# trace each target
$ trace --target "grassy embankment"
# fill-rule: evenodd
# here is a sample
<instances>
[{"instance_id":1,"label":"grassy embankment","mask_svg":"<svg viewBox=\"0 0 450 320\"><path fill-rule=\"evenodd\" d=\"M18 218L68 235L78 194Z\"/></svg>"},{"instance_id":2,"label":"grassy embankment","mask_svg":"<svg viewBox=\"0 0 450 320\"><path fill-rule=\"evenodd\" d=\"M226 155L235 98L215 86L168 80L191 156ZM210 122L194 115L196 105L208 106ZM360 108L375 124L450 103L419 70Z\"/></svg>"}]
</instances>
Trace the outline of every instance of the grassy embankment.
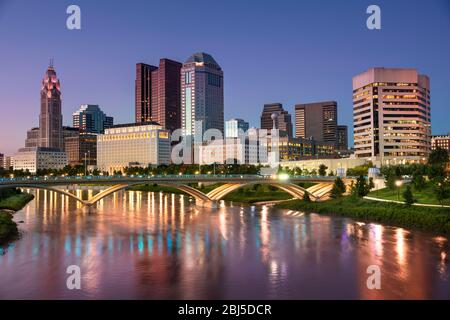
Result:
<instances>
[{"instance_id":1,"label":"grassy embankment","mask_svg":"<svg viewBox=\"0 0 450 320\"><path fill-rule=\"evenodd\" d=\"M425 204L429 204L440 205L433 191L433 186L429 182L423 189L419 190L412 188L413 196L417 203ZM395 189L393 190L386 188L379 190L371 192L368 196L382 199L398 201L404 201L403 197L403 193L407 187L404 185L400 187L400 190ZM443 205L450 205L450 198L443 201Z\"/></svg>"},{"instance_id":2,"label":"grassy embankment","mask_svg":"<svg viewBox=\"0 0 450 320\"><path fill-rule=\"evenodd\" d=\"M450 209L446 208L436 208L412 206L408 206L400 204L380 202L351 197L338 198L322 202L308 202L301 200L296 200L284 202L276 205L276 207L287 209L310 212L336 215L369 221L384 223L409 228L415 228L438 233L450 234Z\"/></svg>"},{"instance_id":3,"label":"grassy embankment","mask_svg":"<svg viewBox=\"0 0 450 320\"><path fill-rule=\"evenodd\" d=\"M247 203L252 203L265 201L286 200L290 199L293 197L285 192L269 185L257 184L241 188L225 196L223 200L228 201ZM173 193L178 194L182 194L183 192L175 188L157 185L143 185L141 186L131 187L130 190L142 191L161 192ZM222 184L215 184L199 186L195 184L191 186L196 188L206 194L207 193L221 185ZM313 185L313 183L300 183L301 187L307 188Z\"/></svg>"},{"instance_id":4,"label":"grassy embankment","mask_svg":"<svg viewBox=\"0 0 450 320\"><path fill-rule=\"evenodd\" d=\"M13 220L13 215L4 209L15 211L22 209L26 204L34 198L34 196L30 194L26 193L21 193L20 191L10 190L3 190L0 199L0 245L4 244L17 238L19 234L18 230L17 225Z\"/></svg>"}]
</instances>

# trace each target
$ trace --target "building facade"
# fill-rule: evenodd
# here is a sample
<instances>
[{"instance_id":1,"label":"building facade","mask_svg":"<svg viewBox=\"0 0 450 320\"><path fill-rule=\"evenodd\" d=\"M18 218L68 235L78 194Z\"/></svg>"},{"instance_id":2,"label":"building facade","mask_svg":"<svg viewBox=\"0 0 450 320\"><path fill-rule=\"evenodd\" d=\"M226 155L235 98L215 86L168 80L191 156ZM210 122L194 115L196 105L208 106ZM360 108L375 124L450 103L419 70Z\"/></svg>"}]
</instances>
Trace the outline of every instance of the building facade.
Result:
<instances>
[{"instance_id":1,"label":"building facade","mask_svg":"<svg viewBox=\"0 0 450 320\"><path fill-rule=\"evenodd\" d=\"M292 139L293 135L291 115L287 111L283 109L282 103L273 103L271 104L265 104L261 116L261 129L272 130L274 126L274 121L275 123L276 129L279 129L279 136L287 136ZM274 117L271 115L275 115Z\"/></svg>"},{"instance_id":2,"label":"building facade","mask_svg":"<svg viewBox=\"0 0 450 320\"><path fill-rule=\"evenodd\" d=\"M97 134L81 133L77 135L65 138L65 151L67 155L68 164L72 166L81 165L92 166L96 166L97 162Z\"/></svg>"},{"instance_id":3,"label":"building facade","mask_svg":"<svg viewBox=\"0 0 450 320\"><path fill-rule=\"evenodd\" d=\"M135 119L136 123L145 122L151 121L152 113L151 115L152 91L152 71L157 70L158 67L142 63L137 63L136 66L135 93Z\"/></svg>"},{"instance_id":4,"label":"building facade","mask_svg":"<svg viewBox=\"0 0 450 320\"><path fill-rule=\"evenodd\" d=\"M236 138L245 133L248 131L249 127L249 123L241 119L234 118L225 122L225 138Z\"/></svg>"},{"instance_id":5,"label":"building facade","mask_svg":"<svg viewBox=\"0 0 450 320\"><path fill-rule=\"evenodd\" d=\"M0 169L5 169L5 157L3 153L0 153Z\"/></svg>"},{"instance_id":6,"label":"building facade","mask_svg":"<svg viewBox=\"0 0 450 320\"><path fill-rule=\"evenodd\" d=\"M39 146L39 142L40 128L39 130L38 126L27 131L27 137L25 141L25 147L28 148L38 147Z\"/></svg>"},{"instance_id":7,"label":"building facade","mask_svg":"<svg viewBox=\"0 0 450 320\"><path fill-rule=\"evenodd\" d=\"M106 116L106 114L102 111L98 105L85 104L80 106L80 107L77 111L73 113L73 127L84 133L94 133L96 134L103 133L105 128L110 128L113 124L113 117Z\"/></svg>"},{"instance_id":8,"label":"building facade","mask_svg":"<svg viewBox=\"0 0 450 320\"><path fill-rule=\"evenodd\" d=\"M209 129L217 129L224 134L224 95L223 72L220 66L211 55L204 53L196 53L189 58L183 65L181 72L181 124L185 135L193 135L197 132L204 132ZM201 128L195 127L201 123Z\"/></svg>"},{"instance_id":9,"label":"building facade","mask_svg":"<svg viewBox=\"0 0 450 320\"><path fill-rule=\"evenodd\" d=\"M56 148L63 151L62 115L61 108L61 95L60 82L53 67L52 62L46 72L43 80L40 94L41 110L40 108L39 127L40 131L39 136L39 146L46 148Z\"/></svg>"},{"instance_id":10,"label":"building facade","mask_svg":"<svg viewBox=\"0 0 450 320\"><path fill-rule=\"evenodd\" d=\"M321 141L333 144L337 147L338 145L338 122L337 101L326 101L324 102L319 102L303 104L297 104L295 107L295 118L296 132L295 136L301 138L312 138L317 141Z\"/></svg>"},{"instance_id":11,"label":"building facade","mask_svg":"<svg viewBox=\"0 0 450 320\"><path fill-rule=\"evenodd\" d=\"M429 154L431 149L430 88L430 82L428 76L418 74L416 69L378 68L372 68L358 75L353 78L353 112L355 157L375 160L376 156L380 158L383 164L393 164L425 161Z\"/></svg>"},{"instance_id":12,"label":"building facade","mask_svg":"<svg viewBox=\"0 0 450 320\"><path fill-rule=\"evenodd\" d=\"M439 147L447 151L449 154L450 156L450 134L446 135L435 135L431 137L431 146L432 150L434 150Z\"/></svg>"},{"instance_id":13,"label":"building facade","mask_svg":"<svg viewBox=\"0 0 450 320\"><path fill-rule=\"evenodd\" d=\"M177 129L181 129L181 85L180 78L182 63L165 58L160 60L159 67L151 72L151 83L152 87L151 94L151 121L158 122L163 128L172 132Z\"/></svg>"},{"instance_id":14,"label":"building facade","mask_svg":"<svg viewBox=\"0 0 450 320\"><path fill-rule=\"evenodd\" d=\"M337 130L337 149L340 150L348 150L348 126L344 125L338 125Z\"/></svg>"},{"instance_id":15,"label":"building facade","mask_svg":"<svg viewBox=\"0 0 450 320\"><path fill-rule=\"evenodd\" d=\"M22 170L27 171L27 170L31 173L35 173L39 170L48 169L60 169L64 168L67 164L67 158L66 153L57 148L33 147L35 148L22 148L16 153L14 157L13 166L14 170Z\"/></svg>"},{"instance_id":16,"label":"building facade","mask_svg":"<svg viewBox=\"0 0 450 320\"><path fill-rule=\"evenodd\" d=\"M111 173L115 171L123 171L127 167L135 166L142 167L153 165L169 164L171 155L170 142L170 132L157 123L153 122L148 122L144 123L116 125L110 128L106 129L104 134L97 135L97 166L99 170Z\"/></svg>"}]
</instances>

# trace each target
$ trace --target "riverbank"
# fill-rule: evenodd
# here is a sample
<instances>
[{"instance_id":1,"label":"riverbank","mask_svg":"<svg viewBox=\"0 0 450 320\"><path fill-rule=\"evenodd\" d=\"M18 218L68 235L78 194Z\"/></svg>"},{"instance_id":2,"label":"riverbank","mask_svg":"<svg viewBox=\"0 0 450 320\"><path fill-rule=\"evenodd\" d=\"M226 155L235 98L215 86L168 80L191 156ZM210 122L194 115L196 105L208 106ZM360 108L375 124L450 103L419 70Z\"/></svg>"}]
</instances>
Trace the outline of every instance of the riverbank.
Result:
<instances>
[{"instance_id":1,"label":"riverbank","mask_svg":"<svg viewBox=\"0 0 450 320\"><path fill-rule=\"evenodd\" d=\"M408 228L414 228L437 233L450 234L450 209L444 208L426 208L390 203L385 203L350 197L346 197L339 199L334 199L322 202L306 202L302 200L295 200L283 202L275 205L275 207L286 209L309 212L337 215L357 219L388 224Z\"/></svg>"},{"instance_id":2,"label":"riverbank","mask_svg":"<svg viewBox=\"0 0 450 320\"><path fill-rule=\"evenodd\" d=\"M19 235L19 231L17 225L17 223L13 221L13 215L10 211L17 211L21 209L29 202L35 197L31 194L25 193L14 193L0 200L0 245L3 245L11 241L16 239Z\"/></svg>"},{"instance_id":3,"label":"riverbank","mask_svg":"<svg viewBox=\"0 0 450 320\"><path fill-rule=\"evenodd\" d=\"M427 183L421 190L417 190L413 185L412 188L412 192L416 203L423 204L440 205L433 190L433 187L431 183ZM406 189L406 185L404 184L398 189L392 189L386 188L370 192L368 196L373 198L377 198L386 200L399 201L404 201L403 194ZM450 205L450 199L445 199L442 204L446 205Z\"/></svg>"}]
</instances>

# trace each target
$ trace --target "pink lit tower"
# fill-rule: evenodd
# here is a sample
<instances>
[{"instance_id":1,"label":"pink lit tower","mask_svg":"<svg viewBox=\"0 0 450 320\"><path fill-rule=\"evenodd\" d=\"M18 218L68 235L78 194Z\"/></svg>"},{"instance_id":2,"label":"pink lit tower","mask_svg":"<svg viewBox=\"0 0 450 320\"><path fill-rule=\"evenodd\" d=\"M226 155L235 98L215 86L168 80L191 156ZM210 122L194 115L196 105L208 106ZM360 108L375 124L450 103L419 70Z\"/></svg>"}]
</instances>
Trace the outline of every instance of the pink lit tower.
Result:
<instances>
[{"instance_id":1,"label":"pink lit tower","mask_svg":"<svg viewBox=\"0 0 450 320\"><path fill-rule=\"evenodd\" d=\"M50 64L43 78L41 92L41 108L39 120L40 135L39 136L39 147L55 148L63 151L62 113L61 112L61 97L60 82L53 66L53 61L51 58Z\"/></svg>"}]
</instances>

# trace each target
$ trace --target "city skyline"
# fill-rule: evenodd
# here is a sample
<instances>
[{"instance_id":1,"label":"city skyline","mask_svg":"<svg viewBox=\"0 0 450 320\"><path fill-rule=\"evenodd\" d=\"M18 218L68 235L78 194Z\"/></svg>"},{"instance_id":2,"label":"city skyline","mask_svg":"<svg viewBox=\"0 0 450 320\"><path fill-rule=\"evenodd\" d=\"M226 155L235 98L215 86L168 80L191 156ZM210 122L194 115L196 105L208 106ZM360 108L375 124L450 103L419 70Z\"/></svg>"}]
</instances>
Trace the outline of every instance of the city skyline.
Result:
<instances>
[{"instance_id":1,"label":"city skyline","mask_svg":"<svg viewBox=\"0 0 450 320\"><path fill-rule=\"evenodd\" d=\"M338 28L339 34L329 29L329 24L320 25L308 18L294 29L298 34L290 32L276 39L287 25L295 22L282 22L261 38L265 27L256 21L251 30L258 28L254 41L255 48L246 45L244 35L238 35L232 30L241 26L242 22L226 31L219 30L219 38L227 39L227 43L239 46L231 50L218 41L202 40L200 36L192 40L192 44L186 45L187 40L175 35L178 27L161 31L155 46L140 45L121 59L124 46L112 41L110 31L114 31L113 23L121 17L115 4L107 5L109 18L103 21L103 25L96 24L90 17L98 15L102 6L80 1L79 5L85 14L85 23L81 31L72 33L65 28L65 4L57 4L42 9L38 8L40 18L59 14L61 21L48 19L36 29L54 28L59 46L43 48L20 63L9 63L2 68L10 76L0 80L0 93L2 105L21 112L8 112L0 120L0 126L12 135L8 141L2 141L1 152L9 156L22 146L28 129L37 126L39 107L38 84L50 57L54 57L56 70L61 81L64 126L70 124L71 115L81 103L101 104L107 114L115 117L118 123L132 122L134 115L134 78L135 64L139 62L153 63L164 57L178 61L185 61L193 52L204 51L215 57L227 75L225 90L225 120L232 118L241 118L257 127L259 121L258 117L265 103L280 102L292 117L295 104L331 99L338 101L340 123L348 126L352 132L352 108L351 81L352 77L372 67L414 67L430 77L432 96L432 134L446 134L448 130L446 126L445 107L450 95L444 86L449 80L450 62L443 57L450 55L450 44L432 38L433 30L449 29L448 19L438 19L449 15L449 8L444 1L435 1L419 12L408 7L400 18L395 15L401 7L401 1L391 4L381 1L379 5L383 11L383 26L381 31L371 31L365 28L365 3L341 6L325 1L329 5L325 11L316 4L306 3L300 8L292 3L283 4L271 11L274 17L293 15L289 11L295 11L301 16L309 12L346 17ZM27 51L43 43L27 40L36 30L21 34L20 39L13 39L9 36L25 27L8 20L25 5L19 2L2 1L0 5L0 25L8 22L14 32L0 31L0 37L11 44L0 56L5 61L24 49L19 42L27 42ZM399 44L394 41L397 35L408 35L408 30L400 31L400 26L421 15L432 21L414 33L428 34L423 45L411 50L407 44ZM381 38L394 49L381 55L379 49L371 46L371 50L361 47L356 55L341 34L344 30L357 40L366 37L368 42ZM340 52L330 52L331 57L324 50L322 41L343 42ZM252 4L242 4L239 13L233 12L240 17L254 10L261 15L265 14ZM127 31L136 30L138 25L122 25L124 30L118 32L117 40L125 40L125 47L131 39L122 39ZM93 42L106 31L110 35L103 50ZM277 52L255 51L264 49L269 42L286 49ZM138 8L147 4L137 2L123 9L126 13L138 13ZM139 34L152 35L151 26L142 28ZM99 50L84 53L80 48L87 45ZM300 27L309 22L312 31L308 34ZM229 5L222 4L225 13L222 19L231 13ZM103 61L97 58L106 50L112 51ZM166 5L187 9L183 3L170 3ZM86 78L82 71L91 68L95 71ZM32 22L34 18L28 9L24 17ZM28 116L16 121L22 112L26 112ZM171 45L166 44L164 38L172 39ZM318 36L324 36L321 42L316 41ZM206 29L205 38L211 32ZM26 4L27 9L35 4ZM300 54L296 48L303 48ZM17 86L19 76L21 86ZM353 144L351 134L349 144ZM306 37L303 44L301 37ZM156 23L161 22L158 16Z\"/></svg>"}]
</instances>

